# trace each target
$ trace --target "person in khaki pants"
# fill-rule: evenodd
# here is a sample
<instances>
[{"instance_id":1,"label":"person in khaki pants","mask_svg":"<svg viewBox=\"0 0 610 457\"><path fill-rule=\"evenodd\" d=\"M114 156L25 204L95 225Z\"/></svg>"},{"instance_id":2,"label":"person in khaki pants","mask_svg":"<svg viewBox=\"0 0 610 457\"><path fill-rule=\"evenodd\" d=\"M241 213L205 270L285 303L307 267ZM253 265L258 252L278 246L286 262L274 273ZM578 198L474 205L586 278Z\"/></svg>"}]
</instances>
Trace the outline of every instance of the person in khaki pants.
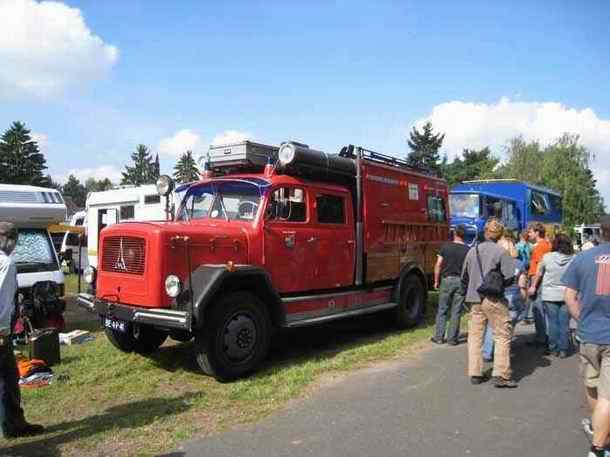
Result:
<instances>
[{"instance_id":1,"label":"person in khaki pants","mask_svg":"<svg viewBox=\"0 0 610 457\"><path fill-rule=\"evenodd\" d=\"M493 330L495 343L493 370L492 374L495 379L495 386L501 388L512 388L518 386L512 378L510 359L510 346L512 334L511 319L507 303L504 298L481 297L476 290L482 285L484 276L493 269L499 268L507 285L513 280L515 269L514 260L508 255L507 251L496 244L501 237L504 229L503 225L495 218L490 218L485 225L485 241L470 250L465 259L462 274L462 282L465 293L465 300L469 305L471 311L468 338L468 373L472 384L479 384L484 381L482 351L485 330L488 320Z\"/></svg>"}]
</instances>

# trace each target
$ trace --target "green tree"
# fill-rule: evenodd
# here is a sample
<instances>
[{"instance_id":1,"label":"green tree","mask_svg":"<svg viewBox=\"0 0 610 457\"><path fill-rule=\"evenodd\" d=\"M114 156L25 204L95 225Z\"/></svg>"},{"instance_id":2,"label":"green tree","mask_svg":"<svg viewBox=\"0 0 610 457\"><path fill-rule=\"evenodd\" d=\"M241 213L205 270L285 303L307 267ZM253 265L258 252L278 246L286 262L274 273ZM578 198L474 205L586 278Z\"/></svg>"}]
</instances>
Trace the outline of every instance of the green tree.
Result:
<instances>
[{"instance_id":1,"label":"green tree","mask_svg":"<svg viewBox=\"0 0 610 457\"><path fill-rule=\"evenodd\" d=\"M29 129L26 128L24 123L20 122L14 122L8 130L7 129L0 139L0 183L25 184L45 186L49 186L51 181L49 176L42 173L47 167L44 155L40 152L36 141L32 140Z\"/></svg>"},{"instance_id":2,"label":"green tree","mask_svg":"<svg viewBox=\"0 0 610 457\"><path fill-rule=\"evenodd\" d=\"M71 197L75 205L80 208L84 208L86 203L87 191L86 187L73 175L69 175L68 179L62 188L62 193L64 196Z\"/></svg>"},{"instance_id":3,"label":"green tree","mask_svg":"<svg viewBox=\"0 0 610 457\"><path fill-rule=\"evenodd\" d=\"M565 225L571 227L576 224L597 222L605 210L603 200L597 188L597 184L590 169L592 154L584 146L580 144L578 135L565 134L543 149L537 141L527 142L521 137L511 139L507 145L508 161L498 170L501 178L511 178L548 187L561 193Z\"/></svg>"},{"instance_id":4,"label":"green tree","mask_svg":"<svg viewBox=\"0 0 610 457\"><path fill-rule=\"evenodd\" d=\"M85 186L87 193L92 192L105 191L113 188L113 183L107 178L99 180L94 179L96 178L90 177L85 182Z\"/></svg>"},{"instance_id":5,"label":"green tree","mask_svg":"<svg viewBox=\"0 0 610 457\"><path fill-rule=\"evenodd\" d=\"M410 133L410 138L408 144L411 150L407 156L407 161L410 166L418 168L425 168L436 172L440 171L440 167L439 160L440 160L439 151L442 145L445 135L440 133L434 134L432 124L428 121L423 127L421 132L414 127Z\"/></svg>"},{"instance_id":6,"label":"green tree","mask_svg":"<svg viewBox=\"0 0 610 457\"><path fill-rule=\"evenodd\" d=\"M447 180L449 186L468 180L493 178L496 174L495 170L499 163L499 159L491 153L489 146L479 150L469 149L463 149L462 158L456 157L451 163L447 163L447 157L444 157L440 167L442 176Z\"/></svg>"},{"instance_id":7,"label":"green tree","mask_svg":"<svg viewBox=\"0 0 610 457\"><path fill-rule=\"evenodd\" d=\"M192 151L188 150L183 154L175 165L173 174L176 181L182 183L186 183L194 181L199 179L199 172L195 161L192 154Z\"/></svg>"},{"instance_id":8,"label":"green tree","mask_svg":"<svg viewBox=\"0 0 610 457\"><path fill-rule=\"evenodd\" d=\"M138 185L151 184L155 183L158 176L155 164L152 159L151 151L145 145L141 144L136 147L136 152L131 155L133 166L125 165L125 171L122 172L122 184L129 184Z\"/></svg>"}]
</instances>

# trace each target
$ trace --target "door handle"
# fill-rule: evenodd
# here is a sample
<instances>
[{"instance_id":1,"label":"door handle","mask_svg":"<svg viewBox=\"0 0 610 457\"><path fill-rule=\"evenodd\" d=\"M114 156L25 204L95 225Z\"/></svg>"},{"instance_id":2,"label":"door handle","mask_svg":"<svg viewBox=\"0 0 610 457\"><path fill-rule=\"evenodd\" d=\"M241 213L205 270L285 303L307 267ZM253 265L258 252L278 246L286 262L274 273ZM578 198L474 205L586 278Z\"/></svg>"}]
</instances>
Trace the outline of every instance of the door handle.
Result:
<instances>
[{"instance_id":1,"label":"door handle","mask_svg":"<svg viewBox=\"0 0 610 457\"><path fill-rule=\"evenodd\" d=\"M313 236L308 239L307 240L308 243L311 243L317 241L317 238Z\"/></svg>"},{"instance_id":2,"label":"door handle","mask_svg":"<svg viewBox=\"0 0 610 457\"><path fill-rule=\"evenodd\" d=\"M348 240L347 239L346 244L351 245L352 245L356 242L353 240Z\"/></svg>"}]
</instances>

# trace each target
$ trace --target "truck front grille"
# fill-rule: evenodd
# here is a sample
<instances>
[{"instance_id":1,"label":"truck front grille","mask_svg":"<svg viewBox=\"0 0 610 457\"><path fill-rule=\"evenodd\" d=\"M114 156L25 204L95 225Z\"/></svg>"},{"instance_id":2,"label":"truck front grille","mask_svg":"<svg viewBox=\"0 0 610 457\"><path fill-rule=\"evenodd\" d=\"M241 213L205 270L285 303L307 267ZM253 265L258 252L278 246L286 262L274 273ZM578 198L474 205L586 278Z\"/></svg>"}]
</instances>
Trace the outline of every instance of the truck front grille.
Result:
<instances>
[{"instance_id":1,"label":"truck front grille","mask_svg":"<svg viewBox=\"0 0 610 457\"><path fill-rule=\"evenodd\" d=\"M145 266L145 240L142 238L127 236L112 236L104 239L104 245L102 255L102 271L109 272L143 275Z\"/></svg>"}]
</instances>

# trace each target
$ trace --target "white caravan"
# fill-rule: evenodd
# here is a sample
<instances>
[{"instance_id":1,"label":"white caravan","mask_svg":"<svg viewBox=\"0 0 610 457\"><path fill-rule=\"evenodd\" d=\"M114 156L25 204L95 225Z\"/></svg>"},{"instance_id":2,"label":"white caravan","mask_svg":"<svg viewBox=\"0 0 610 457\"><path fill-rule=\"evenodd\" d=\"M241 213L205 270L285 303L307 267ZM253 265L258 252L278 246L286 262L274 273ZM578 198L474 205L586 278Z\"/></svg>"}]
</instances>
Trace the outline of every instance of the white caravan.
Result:
<instances>
[{"instance_id":1,"label":"white caravan","mask_svg":"<svg viewBox=\"0 0 610 457\"><path fill-rule=\"evenodd\" d=\"M66 217L66 206L60 192L55 189L22 185L0 184L0 221L12 222L17 226L19 234L17 245L13 254L17 267L18 286L21 298L27 301L41 297L33 297L34 293L43 295L45 303L50 304L64 295L64 276L60 268L60 263L47 227L65 221Z\"/></svg>"},{"instance_id":2,"label":"white caravan","mask_svg":"<svg viewBox=\"0 0 610 457\"><path fill-rule=\"evenodd\" d=\"M575 249L580 250L587 241L591 241L595 239L599 241L601 238L601 228L600 224L594 224L588 225L583 224L574 226L575 236L574 245Z\"/></svg>"},{"instance_id":3,"label":"white caravan","mask_svg":"<svg viewBox=\"0 0 610 457\"><path fill-rule=\"evenodd\" d=\"M79 231L67 231L64 236L60 251L63 256L63 259L70 261L72 270L78 273L83 272L88 266L87 242L86 233L81 242ZM87 221L87 211L79 211L74 214L69 222L69 226L74 227L86 227ZM71 253L71 256L66 254Z\"/></svg>"},{"instance_id":4,"label":"white caravan","mask_svg":"<svg viewBox=\"0 0 610 457\"><path fill-rule=\"evenodd\" d=\"M159 221L166 220L165 199L160 197L155 185L145 185L143 186L127 186L105 191L90 193L87 198L87 224L88 260L90 266L97 267L97 255L99 234L103 228L120 222L139 221Z\"/></svg>"}]
</instances>

